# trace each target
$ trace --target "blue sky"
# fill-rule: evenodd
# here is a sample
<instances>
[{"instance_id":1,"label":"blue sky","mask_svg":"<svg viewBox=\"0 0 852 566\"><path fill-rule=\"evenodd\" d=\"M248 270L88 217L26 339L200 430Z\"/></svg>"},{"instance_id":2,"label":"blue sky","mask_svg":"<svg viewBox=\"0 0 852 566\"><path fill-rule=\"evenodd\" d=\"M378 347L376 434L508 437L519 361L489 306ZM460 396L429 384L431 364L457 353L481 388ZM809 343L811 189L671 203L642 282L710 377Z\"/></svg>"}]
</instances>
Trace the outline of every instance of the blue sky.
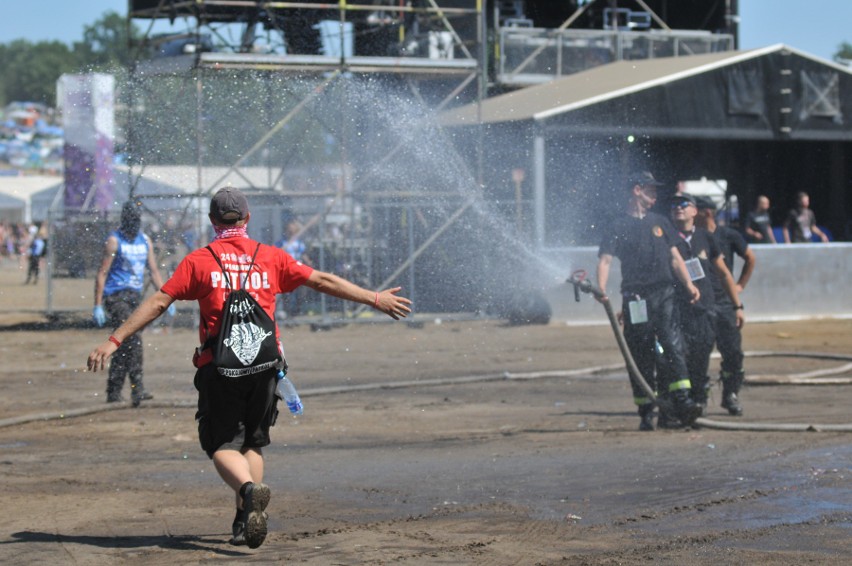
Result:
<instances>
[{"instance_id":1,"label":"blue sky","mask_svg":"<svg viewBox=\"0 0 852 566\"><path fill-rule=\"evenodd\" d=\"M740 48L747 49L782 43L829 60L842 42L852 43L852 0L740 0ZM94 23L107 9L126 14L127 0L32 0L26 1L0 0L0 42L6 43L19 37L32 41L57 40L69 43L82 39L83 26Z\"/></svg>"},{"instance_id":2,"label":"blue sky","mask_svg":"<svg viewBox=\"0 0 852 566\"><path fill-rule=\"evenodd\" d=\"M843 42L852 44L852 0L739 0L740 22L740 49L750 49L783 42L790 46L830 60Z\"/></svg>"}]
</instances>

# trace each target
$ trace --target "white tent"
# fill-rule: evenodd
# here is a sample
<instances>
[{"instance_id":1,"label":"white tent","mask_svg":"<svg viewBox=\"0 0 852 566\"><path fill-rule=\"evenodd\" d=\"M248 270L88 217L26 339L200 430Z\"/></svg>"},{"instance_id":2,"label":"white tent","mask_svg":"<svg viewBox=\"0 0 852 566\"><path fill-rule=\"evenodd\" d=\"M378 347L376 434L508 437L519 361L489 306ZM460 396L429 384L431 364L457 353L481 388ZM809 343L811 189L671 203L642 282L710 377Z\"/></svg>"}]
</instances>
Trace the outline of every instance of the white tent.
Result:
<instances>
[{"instance_id":1,"label":"white tent","mask_svg":"<svg viewBox=\"0 0 852 566\"><path fill-rule=\"evenodd\" d=\"M35 212L32 205L33 196L48 189L58 191L63 183L62 177L45 175L19 175L17 176L0 176L0 194L13 200L3 199L4 203L8 202L10 208L2 206L3 219L15 217L13 221L28 223L45 220L47 216L47 209Z\"/></svg>"}]
</instances>

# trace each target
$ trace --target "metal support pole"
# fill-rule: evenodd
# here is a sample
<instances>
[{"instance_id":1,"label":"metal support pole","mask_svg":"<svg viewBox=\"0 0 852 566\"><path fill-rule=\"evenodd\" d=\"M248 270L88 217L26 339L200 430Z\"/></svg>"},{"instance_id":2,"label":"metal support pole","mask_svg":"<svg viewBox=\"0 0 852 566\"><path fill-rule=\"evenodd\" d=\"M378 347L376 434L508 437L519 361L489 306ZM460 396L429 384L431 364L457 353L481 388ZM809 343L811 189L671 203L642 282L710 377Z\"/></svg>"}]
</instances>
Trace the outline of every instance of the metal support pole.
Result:
<instances>
[{"instance_id":1,"label":"metal support pole","mask_svg":"<svg viewBox=\"0 0 852 566\"><path fill-rule=\"evenodd\" d=\"M408 206L407 210L408 214L408 229L409 251L409 257L412 259L409 265L409 283L408 296L414 303L416 294L415 279L415 268L416 264L415 253L414 215L414 210L412 206Z\"/></svg>"},{"instance_id":2,"label":"metal support pole","mask_svg":"<svg viewBox=\"0 0 852 566\"><path fill-rule=\"evenodd\" d=\"M204 163L203 146L204 142L203 121L203 77L204 73L201 68L196 67L195 71L196 77L196 141L196 152L197 168L196 172L197 180L197 193L200 194L203 188L203 178L202 176Z\"/></svg>"},{"instance_id":3,"label":"metal support pole","mask_svg":"<svg viewBox=\"0 0 852 566\"><path fill-rule=\"evenodd\" d=\"M540 250L543 248L545 240L545 202L546 198L545 171L545 141L543 129L540 127L536 127L533 144L533 167L534 209L535 241L536 249Z\"/></svg>"},{"instance_id":4,"label":"metal support pole","mask_svg":"<svg viewBox=\"0 0 852 566\"><path fill-rule=\"evenodd\" d=\"M52 316L53 310L54 273L56 240L56 218L53 212L53 206L51 206L48 211L47 217L48 221L47 226L48 227L47 240L48 244L46 266L46 279L47 283L46 300L46 313L48 317Z\"/></svg>"},{"instance_id":5,"label":"metal support pole","mask_svg":"<svg viewBox=\"0 0 852 566\"><path fill-rule=\"evenodd\" d=\"M320 220L319 224L320 240L319 265L320 271L327 271L325 256L326 238L326 218L324 215ZM323 322L327 322L328 318L327 295L324 293L320 293L321 315L321 319Z\"/></svg>"},{"instance_id":6,"label":"metal support pole","mask_svg":"<svg viewBox=\"0 0 852 566\"><path fill-rule=\"evenodd\" d=\"M486 32L487 34L485 5L486 0L477 0L477 8L479 16L478 21L477 32L480 49L479 57L478 72L477 113L477 126L478 130L477 147L477 182L480 189L484 187L484 125L482 121L482 104L487 92L487 61Z\"/></svg>"},{"instance_id":7,"label":"metal support pole","mask_svg":"<svg viewBox=\"0 0 852 566\"><path fill-rule=\"evenodd\" d=\"M346 0L340 0L339 22L340 64L342 68L346 63L345 51L346 41L345 27L346 21Z\"/></svg>"}]
</instances>

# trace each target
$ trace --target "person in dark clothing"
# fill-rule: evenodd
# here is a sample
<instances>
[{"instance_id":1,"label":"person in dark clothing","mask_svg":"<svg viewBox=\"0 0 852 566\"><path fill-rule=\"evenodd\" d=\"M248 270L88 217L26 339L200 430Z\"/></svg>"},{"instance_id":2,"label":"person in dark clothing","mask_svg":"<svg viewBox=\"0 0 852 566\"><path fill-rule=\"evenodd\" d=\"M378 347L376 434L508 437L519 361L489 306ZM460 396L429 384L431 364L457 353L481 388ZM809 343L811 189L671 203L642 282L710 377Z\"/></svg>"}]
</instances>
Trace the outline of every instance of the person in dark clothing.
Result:
<instances>
[{"instance_id":1,"label":"person in dark clothing","mask_svg":"<svg viewBox=\"0 0 852 566\"><path fill-rule=\"evenodd\" d=\"M683 258L692 281L699 289L701 296L699 301L690 304L690 298L680 284L676 285L677 310L685 341L687 366L691 383L690 396L705 412L710 381L708 373L711 354L715 343L715 307L714 278L730 299L739 305L738 293L732 277L724 262L723 255L714 236L704 228L695 226L697 210L695 197L687 193L674 196L671 202L671 215L679 236L677 247ZM744 321L741 309L738 313L737 326L741 327Z\"/></svg>"},{"instance_id":2,"label":"person in dark clothing","mask_svg":"<svg viewBox=\"0 0 852 566\"><path fill-rule=\"evenodd\" d=\"M606 300L606 289L613 257L618 257L621 263L624 335L634 361L650 387L669 396L677 416L685 425L691 425L700 414L700 409L689 396L690 382L686 365L682 333L676 321L673 283L676 276L682 283L691 303L697 302L701 294L690 279L682 257L676 247L677 235L670 221L666 217L649 211L656 201L658 182L649 171L632 174L627 183L630 197L625 214L618 215L606 229L600 246L596 281ZM654 430L654 405L642 389L631 381L640 419L640 430ZM663 348L663 354L656 360L657 343ZM659 362L663 369L655 376L655 366Z\"/></svg>"},{"instance_id":3,"label":"person in dark clothing","mask_svg":"<svg viewBox=\"0 0 852 566\"><path fill-rule=\"evenodd\" d=\"M771 225L771 221L769 212L770 206L769 198L761 194L757 199L755 208L748 214L744 230L748 241L752 243L773 244L777 243Z\"/></svg>"},{"instance_id":4,"label":"person in dark clothing","mask_svg":"<svg viewBox=\"0 0 852 566\"><path fill-rule=\"evenodd\" d=\"M123 324L142 301L146 267L157 290L164 284L154 255L151 239L141 230L141 212L139 202L129 201L123 205L119 228L109 234L104 246L101 265L95 280L93 320L98 327L103 327L107 321L107 316L115 329ZM131 383L131 400L134 407L138 407L142 401L152 399L153 395L145 389L143 381L143 344L140 336L135 334L127 337L112 360L108 373L106 392L108 403L123 401L121 393L126 376Z\"/></svg>"},{"instance_id":5,"label":"person in dark clothing","mask_svg":"<svg viewBox=\"0 0 852 566\"><path fill-rule=\"evenodd\" d=\"M813 236L818 237L821 242L828 242L829 238L817 225L814 212L809 207L810 203L809 196L806 192L799 192L796 196L796 207L789 211L782 228L784 236L785 243L806 243L811 242Z\"/></svg>"},{"instance_id":6,"label":"person in dark clothing","mask_svg":"<svg viewBox=\"0 0 852 566\"><path fill-rule=\"evenodd\" d=\"M740 416L743 412L738 396L745 376L744 367L744 356L742 348L741 322L745 308L742 302L734 299L726 292L719 276L715 273L712 279L715 301L715 321L716 345L722 357L720 376L723 388L721 406L734 416ZM736 289L739 295L744 291L752 275L756 262L754 254L741 234L734 229L716 224L715 216L716 206L711 200L698 197L696 201L698 210L696 221L697 225L709 231L717 241L728 271L733 274L734 256L739 256L744 263L736 283Z\"/></svg>"}]
</instances>

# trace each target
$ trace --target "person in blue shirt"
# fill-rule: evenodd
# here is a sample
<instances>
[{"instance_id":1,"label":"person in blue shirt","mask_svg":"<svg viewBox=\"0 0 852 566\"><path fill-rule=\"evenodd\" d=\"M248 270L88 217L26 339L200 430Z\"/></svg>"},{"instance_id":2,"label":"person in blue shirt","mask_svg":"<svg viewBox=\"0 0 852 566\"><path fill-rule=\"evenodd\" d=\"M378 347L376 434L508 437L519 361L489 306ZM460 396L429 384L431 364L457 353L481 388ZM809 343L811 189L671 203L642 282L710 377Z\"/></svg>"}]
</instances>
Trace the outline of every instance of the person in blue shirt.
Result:
<instances>
[{"instance_id":1,"label":"person in blue shirt","mask_svg":"<svg viewBox=\"0 0 852 566\"><path fill-rule=\"evenodd\" d=\"M113 328L118 328L141 303L144 287L146 266L157 290L164 284L155 259L151 239L141 231L141 212L139 203L129 201L123 205L119 228L108 236L104 249L102 263L95 280L93 319L97 327L104 327L108 319ZM106 390L107 403L124 401L121 394L126 376L130 378L132 406L138 407L142 400L153 399L152 395L146 391L143 382L143 348L141 338L137 333L122 341L109 366Z\"/></svg>"},{"instance_id":2,"label":"person in blue shirt","mask_svg":"<svg viewBox=\"0 0 852 566\"><path fill-rule=\"evenodd\" d=\"M276 242L276 246L282 249L299 262L305 265L313 267L313 262L307 253L307 247L301 236L305 230L302 224L296 219L292 219L287 224L285 237ZM301 314L301 309L302 303L305 299L305 290L300 288L286 295L279 297L279 318L289 317L293 317Z\"/></svg>"},{"instance_id":3,"label":"person in blue shirt","mask_svg":"<svg viewBox=\"0 0 852 566\"><path fill-rule=\"evenodd\" d=\"M37 284L39 276L41 259L46 253L46 241L43 232L43 228L38 228L30 244L28 252L29 259L27 276L24 284L29 284L31 280L33 284Z\"/></svg>"}]
</instances>

